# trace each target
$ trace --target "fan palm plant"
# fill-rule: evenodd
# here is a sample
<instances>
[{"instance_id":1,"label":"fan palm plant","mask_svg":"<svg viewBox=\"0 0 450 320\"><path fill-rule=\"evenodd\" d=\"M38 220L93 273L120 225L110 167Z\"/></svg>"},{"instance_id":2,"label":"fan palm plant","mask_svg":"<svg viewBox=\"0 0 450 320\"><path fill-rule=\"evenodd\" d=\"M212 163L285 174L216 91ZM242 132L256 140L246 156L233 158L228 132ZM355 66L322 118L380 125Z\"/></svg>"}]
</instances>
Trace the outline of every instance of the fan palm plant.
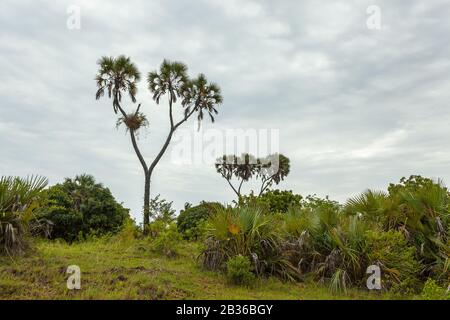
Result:
<instances>
[{"instance_id":1,"label":"fan palm plant","mask_svg":"<svg viewBox=\"0 0 450 320\"><path fill-rule=\"evenodd\" d=\"M47 179L37 176L32 176L25 179L14 177L4 177L0 178L0 252L5 252L9 254L16 253L24 250L26 245L25 238L28 231L28 227L33 215L33 211L36 207L36 203L41 192L47 186Z\"/></svg>"},{"instance_id":2,"label":"fan palm plant","mask_svg":"<svg viewBox=\"0 0 450 320\"><path fill-rule=\"evenodd\" d=\"M255 207L240 207L236 208L227 208L219 210L209 219L209 234L207 240L207 246L201 255L203 266L209 269L222 269L228 259L240 255L248 257L253 263L254 272L258 274L276 274L286 279L294 279L298 274L297 270L284 256L282 250L282 235L281 228L277 227L278 221L273 217L263 212L261 208Z\"/></svg>"},{"instance_id":3,"label":"fan palm plant","mask_svg":"<svg viewBox=\"0 0 450 320\"><path fill-rule=\"evenodd\" d=\"M310 273L314 274L320 281L330 280L330 287L334 290L345 290L349 285L357 283L361 279L364 269L364 258L362 254L364 249L365 233L370 227L359 216L347 217L340 212L338 207L324 204L316 206L292 207L288 210L287 214L283 216L284 226L287 236L284 246L284 252L289 261L298 268L299 272L304 275Z\"/></svg>"},{"instance_id":4,"label":"fan palm plant","mask_svg":"<svg viewBox=\"0 0 450 320\"><path fill-rule=\"evenodd\" d=\"M449 260L450 254L449 239L450 195L441 181L435 182L429 179L414 176L407 180L402 178L401 184L389 186L389 193L368 191L347 201L345 208L347 214L360 216L369 221L377 223L383 231L395 230L401 232L410 245L413 245L416 249L417 260L421 262L422 277L434 276L438 279L450 279Z\"/></svg>"}]
</instances>

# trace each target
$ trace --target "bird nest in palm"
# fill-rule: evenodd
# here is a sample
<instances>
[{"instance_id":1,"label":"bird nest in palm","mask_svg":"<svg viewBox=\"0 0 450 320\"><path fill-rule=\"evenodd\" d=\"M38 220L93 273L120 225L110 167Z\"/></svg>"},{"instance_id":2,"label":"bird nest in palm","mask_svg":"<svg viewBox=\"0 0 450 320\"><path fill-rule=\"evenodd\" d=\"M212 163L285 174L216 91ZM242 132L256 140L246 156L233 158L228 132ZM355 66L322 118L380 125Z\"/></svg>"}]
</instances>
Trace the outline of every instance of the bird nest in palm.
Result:
<instances>
[{"instance_id":1,"label":"bird nest in palm","mask_svg":"<svg viewBox=\"0 0 450 320\"><path fill-rule=\"evenodd\" d=\"M124 123L128 130L136 131L143 127L149 126L148 125L148 121L146 117L143 113L139 112L135 113L129 114L125 117L120 117L117 122L117 126L119 126Z\"/></svg>"}]
</instances>

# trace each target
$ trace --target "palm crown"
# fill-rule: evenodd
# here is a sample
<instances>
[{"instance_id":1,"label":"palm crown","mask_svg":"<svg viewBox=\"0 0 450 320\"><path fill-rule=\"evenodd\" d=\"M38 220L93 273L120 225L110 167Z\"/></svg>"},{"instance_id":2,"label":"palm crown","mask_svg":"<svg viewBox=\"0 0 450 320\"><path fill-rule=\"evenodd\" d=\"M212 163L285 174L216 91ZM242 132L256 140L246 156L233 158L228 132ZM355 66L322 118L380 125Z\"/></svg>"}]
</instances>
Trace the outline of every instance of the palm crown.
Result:
<instances>
[{"instance_id":1,"label":"palm crown","mask_svg":"<svg viewBox=\"0 0 450 320\"><path fill-rule=\"evenodd\" d=\"M185 116L191 112L191 108L199 113L197 117L199 122L203 119L204 111L208 112L212 122L214 122L214 114L218 113L216 106L222 103L223 99L221 95L221 91L218 85L214 83L208 83L208 82L204 74L200 74L197 78L192 80L187 83L183 89L183 104L186 108L185 109Z\"/></svg>"},{"instance_id":2,"label":"palm crown","mask_svg":"<svg viewBox=\"0 0 450 320\"><path fill-rule=\"evenodd\" d=\"M106 90L109 98L113 97L113 107L115 114L119 108L121 112L124 113L120 106L120 104L122 97L122 93L128 93L133 103L136 102L137 83L140 79L140 74L136 66L129 59L123 55L116 58L110 57L103 57L98 61L99 69L96 79L98 89L96 95L96 99L98 99L104 95Z\"/></svg>"},{"instance_id":3,"label":"palm crown","mask_svg":"<svg viewBox=\"0 0 450 320\"><path fill-rule=\"evenodd\" d=\"M171 102L175 103L177 101L177 97L181 96L182 89L185 85L188 80L187 71L187 66L180 62L173 62L166 60L164 60L160 67L159 73L158 71L149 72L147 78L148 86L149 90L153 93L153 99L159 104L161 97L167 93L169 94L169 98Z\"/></svg>"}]
</instances>

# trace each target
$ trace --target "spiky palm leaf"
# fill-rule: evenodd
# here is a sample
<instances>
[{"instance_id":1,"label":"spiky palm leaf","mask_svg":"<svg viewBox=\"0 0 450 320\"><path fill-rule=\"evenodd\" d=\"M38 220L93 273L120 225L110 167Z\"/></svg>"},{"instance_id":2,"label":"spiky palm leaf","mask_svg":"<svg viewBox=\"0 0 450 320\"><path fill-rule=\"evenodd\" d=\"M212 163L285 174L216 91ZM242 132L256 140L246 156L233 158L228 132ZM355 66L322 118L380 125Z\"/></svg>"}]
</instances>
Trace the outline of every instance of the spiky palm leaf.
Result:
<instances>
[{"instance_id":1,"label":"spiky palm leaf","mask_svg":"<svg viewBox=\"0 0 450 320\"><path fill-rule=\"evenodd\" d=\"M0 177L0 252L5 252L10 254L22 251L26 247L25 239L31 219L33 215L33 211L36 207L36 202L41 192L47 185L47 179L37 176L32 176L25 179L14 177Z\"/></svg>"},{"instance_id":2,"label":"spiky palm leaf","mask_svg":"<svg viewBox=\"0 0 450 320\"><path fill-rule=\"evenodd\" d=\"M124 55L121 55L116 58L112 57L102 57L97 63L99 66L99 70L95 79L97 84L98 89L96 93L96 100L100 99L107 92L108 97L113 99L113 109L116 114L120 108L121 110L120 101L121 103L123 93L128 93L133 103L136 102L137 86L137 82L139 82L141 76L135 64L131 62L129 57L125 57Z\"/></svg>"},{"instance_id":3,"label":"spiky palm leaf","mask_svg":"<svg viewBox=\"0 0 450 320\"><path fill-rule=\"evenodd\" d=\"M209 115L212 122L215 121L214 115L218 114L217 106L221 104L223 101L220 88L217 84L208 82L204 74L200 74L197 78L186 83L183 88L183 99L182 103L185 108L185 116L189 114L192 110L197 113L197 117L199 124L203 120L205 111Z\"/></svg>"},{"instance_id":4,"label":"spiky palm leaf","mask_svg":"<svg viewBox=\"0 0 450 320\"><path fill-rule=\"evenodd\" d=\"M153 98L159 105L161 97L168 93L169 96L169 100L176 104L177 98L181 97L182 89L188 81L187 70L187 66L180 62L172 62L165 59L161 65L159 71L149 72L147 78L147 82L149 90L153 93Z\"/></svg>"}]
</instances>

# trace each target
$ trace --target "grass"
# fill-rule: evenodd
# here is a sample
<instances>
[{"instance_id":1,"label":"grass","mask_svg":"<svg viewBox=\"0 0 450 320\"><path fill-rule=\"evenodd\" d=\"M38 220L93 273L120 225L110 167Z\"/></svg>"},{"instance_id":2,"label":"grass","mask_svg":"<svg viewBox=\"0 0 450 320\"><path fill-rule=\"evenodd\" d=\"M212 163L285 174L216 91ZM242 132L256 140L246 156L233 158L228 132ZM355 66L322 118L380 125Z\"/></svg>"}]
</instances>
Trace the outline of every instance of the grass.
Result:
<instances>
[{"instance_id":1,"label":"grass","mask_svg":"<svg viewBox=\"0 0 450 320\"><path fill-rule=\"evenodd\" d=\"M27 255L13 258L4 256L0 258L0 299L172 299L278 299L282 300L299 299L389 299L394 297L374 292L350 290L345 294L333 295L327 286L309 281L301 283L286 283L274 278L259 280L250 287L235 286L229 283L223 274L201 270L196 258L201 250L197 243L183 243L179 258L166 258L152 252L146 240L116 241L109 239L100 239L71 245L55 241L38 241ZM68 276L66 272L68 265L78 265L81 270L81 290L68 290L66 286Z\"/></svg>"}]
</instances>

